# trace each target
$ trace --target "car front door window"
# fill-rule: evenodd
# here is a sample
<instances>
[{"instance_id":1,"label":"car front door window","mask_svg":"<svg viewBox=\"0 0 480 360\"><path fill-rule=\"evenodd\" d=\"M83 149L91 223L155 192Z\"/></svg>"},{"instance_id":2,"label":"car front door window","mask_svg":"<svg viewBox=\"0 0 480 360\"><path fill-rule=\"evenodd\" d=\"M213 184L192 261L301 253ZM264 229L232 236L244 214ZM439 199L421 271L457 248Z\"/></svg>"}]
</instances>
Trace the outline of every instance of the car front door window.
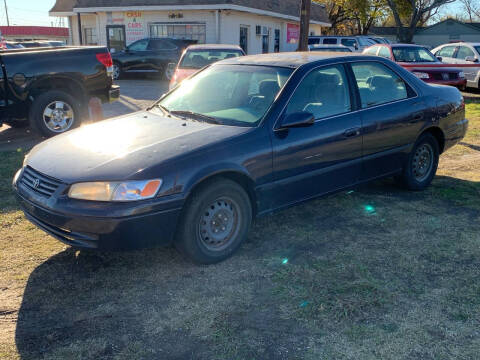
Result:
<instances>
[{"instance_id":1,"label":"car front door window","mask_svg":"<svg viewBox=\"0 0 480 360\"><path fill-rule=\"evenodd\" d=\"M309 74L305 78L298 87L292 97L287 107L286 115L298 112L310 112L315 116L315 120L345 113L351 110L350 94L345 72L342 66L331 66L314 70Z\"/></svg>"}]
</instances>

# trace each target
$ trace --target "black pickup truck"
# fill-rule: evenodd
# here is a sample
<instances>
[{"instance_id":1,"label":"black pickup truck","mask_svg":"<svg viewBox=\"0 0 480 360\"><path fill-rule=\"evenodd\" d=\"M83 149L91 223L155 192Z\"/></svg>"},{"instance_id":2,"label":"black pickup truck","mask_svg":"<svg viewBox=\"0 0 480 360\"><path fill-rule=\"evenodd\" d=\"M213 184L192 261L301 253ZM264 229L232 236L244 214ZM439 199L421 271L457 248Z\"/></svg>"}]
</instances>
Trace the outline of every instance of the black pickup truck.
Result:
<instances>
[{"instance_id":1,"label":"black pickup truck","mask_svg":"<svg viewBox=\"0 0 480 360\"><path fill-rule=\"evenodd\" d=\"M88 105L91 98L97 97L103 102L115 101L120 95L119 86L113 85L112 78L113 63L109 52L106 47L66 47L64 48L40 48L7 50L0 53L0 124L5 123L13 127L20 127L28 125L34 130L43 136L49 137L69 130L80 125L83 120L89 118L89 112Z\"/></svg>"}]
</instances>

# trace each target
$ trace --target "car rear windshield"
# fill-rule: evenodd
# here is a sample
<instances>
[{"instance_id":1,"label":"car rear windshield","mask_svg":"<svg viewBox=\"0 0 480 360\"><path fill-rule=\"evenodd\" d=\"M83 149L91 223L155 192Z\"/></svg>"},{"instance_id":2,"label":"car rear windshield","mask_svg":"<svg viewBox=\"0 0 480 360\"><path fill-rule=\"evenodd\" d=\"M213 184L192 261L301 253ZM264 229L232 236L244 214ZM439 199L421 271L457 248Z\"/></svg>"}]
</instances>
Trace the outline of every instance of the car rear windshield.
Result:
<instances>
[{"instance_id":1,"label":"car rear windshield","mask_svg":"<svg viewBox=\"0 0 480 360\"><path fill-rule=\"evenodd\" d=\"M187 50L180 63L178 68L193 69L199 69L214 62L216 62L224 59L242 56L243 54L240 50L236 50L232 49L233 50Z\"/></svg>"},{"instance_id":2,"label":"car rear windshield","mask_svg":"<svg viewBox=\"0 0 480 360\"><path fill-rule=\"evenodd\" d=\"M420 62L436 62L438 61L432 53L428 49L420 47L392 47L392 51L395 59L398 62L405 62L409 63Z\"/></svg>"},{"instance_id":3,"label":"car rear windshield","mask_svg":"<svg viewBox=\"0 0 480 360\"><path fill-rule=\"evenodd\" d=\"M209 118L222 125L254 127L258 124L273 102L276 96L286 83L293 70L289 68L265 66L218 64L208 68L189 79L184 81L158 103L163 109L174 113L191 114L193 119Z\"/></svg>"}]
</instances>

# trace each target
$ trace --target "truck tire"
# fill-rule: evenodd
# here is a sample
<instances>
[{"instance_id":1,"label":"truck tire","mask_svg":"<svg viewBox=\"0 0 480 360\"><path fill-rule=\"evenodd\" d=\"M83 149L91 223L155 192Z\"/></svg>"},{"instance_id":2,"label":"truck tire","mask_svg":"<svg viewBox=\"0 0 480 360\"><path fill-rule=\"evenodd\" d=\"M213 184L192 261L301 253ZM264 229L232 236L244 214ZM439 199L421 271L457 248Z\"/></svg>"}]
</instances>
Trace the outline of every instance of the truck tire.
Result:
<instances>
[{"instance_id":1,"label":"truck tire","mask_svg":"<svg viewBox=\"0 0 480 360\"><path fill-rule=\"evenodd\" d=\"M57 90L50 90L35 97L31 107L29 115L30 125L33 130L42 136L49 137L60 134L79 126L81 122L82 114L80 101L76 100L69 94L63 91Z\"/></svg>"}]
</instances>

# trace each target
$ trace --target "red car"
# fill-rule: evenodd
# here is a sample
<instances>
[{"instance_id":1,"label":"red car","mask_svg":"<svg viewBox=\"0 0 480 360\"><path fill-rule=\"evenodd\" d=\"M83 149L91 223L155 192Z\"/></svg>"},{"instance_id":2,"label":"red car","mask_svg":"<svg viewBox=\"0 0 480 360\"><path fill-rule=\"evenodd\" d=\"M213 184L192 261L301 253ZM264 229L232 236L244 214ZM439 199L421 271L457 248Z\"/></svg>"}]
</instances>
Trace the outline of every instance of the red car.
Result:
<instances>
[{"instance_id":1,"label":"red car","mask_svg":"<svg viewBox=\"0 0 480 360\"><path fill-rule=\"evenodd\" d=\"M170 82L169 88L171 89L176 86L182 81L204 67L214 62L229 58L243 56L246 54L241 47L237 45L221 44L199 44L197 45L191 45L186 48L179 61L174 74Z\"/></svg>"},{"instance_id":2,"label":"red car","mask_svg":"<svg viewBox=\"0 0 480 360\"><path fill-rule=\"evenodd\" d=\"M465 89L467 80L462 70L443 63L438 59L426 48L420 45L406 44L378 44L366 48L363 52L364 54L381 56L390 59L410 71L419 78L428 83L430 83L455 86L460 89Z\"/></svg>"}]
</instances>

